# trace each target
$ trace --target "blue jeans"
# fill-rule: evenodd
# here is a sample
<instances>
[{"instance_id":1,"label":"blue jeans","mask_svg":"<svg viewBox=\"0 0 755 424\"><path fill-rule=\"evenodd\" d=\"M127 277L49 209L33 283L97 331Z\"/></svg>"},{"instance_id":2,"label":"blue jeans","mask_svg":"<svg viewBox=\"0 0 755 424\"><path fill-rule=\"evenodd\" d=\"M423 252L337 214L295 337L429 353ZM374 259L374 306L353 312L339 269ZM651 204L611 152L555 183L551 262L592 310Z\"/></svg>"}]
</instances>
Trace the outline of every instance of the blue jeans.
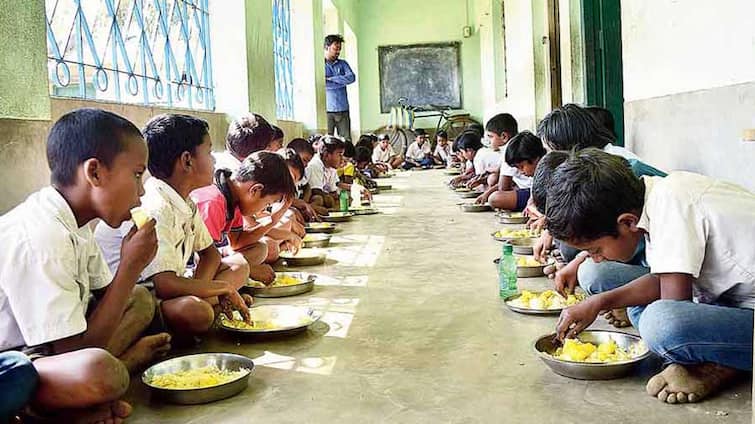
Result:
<instances>
[{"instance_id":1,"label":"blue jeans","mask_svg":"<svg viewBox=\"0 0 755 424\"><path fill-rule=\"evenodd\" d=\"M432 167L434 164L433 158L426 157L425 158L419 161L418 162L420 167ZM402 166L402 167L407 170L413 168L418 166L414 164L407 161L406 160Z\"/></svg>"},{"instance_id":2,"label":"blue jeans","mask_svg":"<svg viewBox=\"0 0 755 424\"><path fill-rule=\"evenodd\" d=\"M26 405L31 398L36 388L38 380L38 375L32 363L27 356L22 353L13 351L0 353L0 422L8 422L20 410Z\"/></svg>"},{"instance_id":3,"label":"blue jeans","mask_svg":"<svg viewBox=\"0 0 755 424\"><path fill-rule=\"evenodd\" d=\"M635 265L612 261L603 261L598 263L594 262L591 258L587 258L580 266L578 270L578 280L581 288L589 295L593 295L611 290L624 285L640 277L649 273L650 269L641 265ZM631 322L637 328L643 307L630 307L627 311Z\"/></svg>"}]
</instances>

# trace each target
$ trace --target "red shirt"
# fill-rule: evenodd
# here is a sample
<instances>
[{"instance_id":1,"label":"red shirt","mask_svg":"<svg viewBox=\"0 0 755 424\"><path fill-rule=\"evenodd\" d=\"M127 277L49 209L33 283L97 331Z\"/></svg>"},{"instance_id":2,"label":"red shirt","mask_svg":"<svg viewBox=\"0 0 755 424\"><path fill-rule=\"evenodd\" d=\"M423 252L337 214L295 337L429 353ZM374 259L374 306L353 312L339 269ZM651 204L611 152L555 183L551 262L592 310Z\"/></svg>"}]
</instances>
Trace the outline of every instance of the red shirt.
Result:
<instances>
[{"instance_id":1,"label":"red shirt","mask_svg":"<svg viewBox=\"0 0 755 424\"><path fill-rule=\"evenodd\" d=\"M227 221L227 203L226 198L215 184L192 191L190 196L197 206L198 211L206 226L216 245L224 245L228 243L227 235L231 232L239 232L243 231L243 218L238 207L235 208L232 220Z\"/></svg>"}]
</instances>

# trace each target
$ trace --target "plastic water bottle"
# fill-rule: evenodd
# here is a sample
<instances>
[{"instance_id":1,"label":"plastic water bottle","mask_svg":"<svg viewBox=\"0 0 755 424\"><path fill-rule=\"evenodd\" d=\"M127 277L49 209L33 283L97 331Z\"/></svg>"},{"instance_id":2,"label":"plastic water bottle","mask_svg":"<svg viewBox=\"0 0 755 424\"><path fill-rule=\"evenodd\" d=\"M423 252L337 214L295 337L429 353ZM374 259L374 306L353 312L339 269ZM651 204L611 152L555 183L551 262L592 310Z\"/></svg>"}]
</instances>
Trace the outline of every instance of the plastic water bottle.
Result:
<instances>
[{"instance_id":1,"label":"plastic water bottle","mask_svg":"<svg viewBox=\"0 0 755 424\"><path fill-rule=\"evenodd\" d=\"M340 211L343 212L348 212L349 206L349 195L348 191L344 190L341 190L339 195L340 207Z\"/></svg>"},{"instance_id":2,"label":"plastic water bottle","mask_svg":"<svg viewBox=\"0 0 755 424\"><path fill-rule=\"evenodd\" d=\"M499 262L499 294L501 298L505 298L517 293L517 266L516 259L513 254L513 246L504 243L501 258Z\"/></svg>"}]
</instances>

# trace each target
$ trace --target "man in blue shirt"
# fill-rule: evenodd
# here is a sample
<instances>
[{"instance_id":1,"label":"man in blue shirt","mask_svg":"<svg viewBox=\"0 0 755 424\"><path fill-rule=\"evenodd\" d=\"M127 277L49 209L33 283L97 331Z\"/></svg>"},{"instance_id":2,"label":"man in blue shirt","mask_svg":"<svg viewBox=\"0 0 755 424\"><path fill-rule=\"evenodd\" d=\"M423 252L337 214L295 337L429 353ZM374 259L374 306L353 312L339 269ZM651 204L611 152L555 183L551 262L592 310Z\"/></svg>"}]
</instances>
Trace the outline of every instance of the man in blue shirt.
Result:
<instances>
[{"instance_id":1,"label":"man in blue shirt","mask_svg":"<svg viewBox=\"0 0 755 424\"><path fill-rule=\"evenodd\" d=\"M334 130L337 130L339 136L349 140L351 139L351 129L349 111L349 107L346 86L355 82L356 78L354 73L347 62L339 59L342 46L344 40L341 35L336 34L326 36L324 44L325 50L326 107L327 114L328 132L329 135L334 135Z\"/></svg>"}]
</instances>

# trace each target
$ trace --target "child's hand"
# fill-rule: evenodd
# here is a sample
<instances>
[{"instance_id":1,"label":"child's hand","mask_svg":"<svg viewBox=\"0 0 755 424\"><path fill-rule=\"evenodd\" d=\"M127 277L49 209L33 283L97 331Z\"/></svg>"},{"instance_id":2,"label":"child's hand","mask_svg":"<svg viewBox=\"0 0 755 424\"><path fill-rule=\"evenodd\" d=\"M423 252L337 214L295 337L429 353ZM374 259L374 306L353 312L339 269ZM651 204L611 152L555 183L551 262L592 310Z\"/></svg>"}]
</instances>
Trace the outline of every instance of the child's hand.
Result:
<instances>
[{"instance_id":1,"label":"child's hand","mask_svg":"<svg viewBox=\"0 0 755 424\"><path fill-rule=\"evenodd\" d=\"M577 271L578 267L571 263L556 271L554 279L555 289L558 293L565 297L571 294L573 294L578 282L577 275Z\"/></svg>"},{"instance_id":2,"label":"child's hand","mask_svg":"<svg viewBox=\"0 0 755 424\"><path fill-rule=\"evenodd\" d=\"M566 338L573 338L586 328L590 326L596 319L600 311L597 300L598 296L593 296L580 303L564 309L561 314L557 325L556 332L557 338L562 341Z\"/></svg>"},{"instance_id":3,"label":"child's hand","mask_svg":"<svg viewBox=\"0 0 755 424\"><path fill-rule=\"evenodd\" d=\"M553 238L548 231L544 231L536 241L533 247L534 258L539 261L543 261L552 248L553 242Z\"/></svg>"},{"instance_id":4,"label":"child's hand","mask_svg":"<svg viewBox=\"0 0 755 424\"><path fill-rule=\"evenodd\" d=\"M150 219L139 229L134 225L127 235L123 238L121 249L121 262L118 269L131 270L136 271L139 275L145 267L151 263L155 256L157 251L157 240L155 227L156 223L155 219Z\"/></svg>"},{"instance_id":5,"label":"child's hand","mask_svg":"<svg viewBox=\"0 0 755 424\"><path fill-rule=\"evenodd\" d=\"M480 205L485 204L488 200L487 195L486 197L484 193L476 198L474 203Z\"/></svg>"},{"instance_id":6,"label":"child's hand","mask_svg":"<svg viewBox=\"0 0 755 424\"><path fill-rule=\"evenodd\" d=\"M233 311L236 310L241 314L243 321L249 324L252 324L251 318L247 304L237 291L231 288L228 294L219 296L219 301L221 309L229 318L233 316Z\"/></svg>"}]
</instances>

